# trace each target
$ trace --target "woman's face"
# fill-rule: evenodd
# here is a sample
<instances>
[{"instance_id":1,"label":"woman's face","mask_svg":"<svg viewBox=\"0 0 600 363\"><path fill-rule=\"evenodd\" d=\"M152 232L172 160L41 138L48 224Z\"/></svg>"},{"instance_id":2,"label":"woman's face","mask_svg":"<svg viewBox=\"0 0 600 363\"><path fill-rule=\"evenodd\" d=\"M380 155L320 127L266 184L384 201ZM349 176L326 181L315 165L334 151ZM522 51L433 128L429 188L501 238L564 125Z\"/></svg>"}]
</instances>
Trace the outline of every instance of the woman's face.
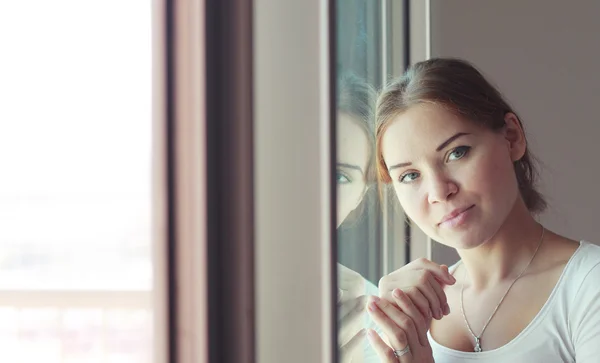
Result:
<instances>
[{"instance_id":1,"label":"woman's face","mask_svg":"<svg viewBox=\"0 0 600 363\"><path fill-rule=\"evenodd\" d=\"M337 226L339 227L348 216L360 203L366 189L366 183L365 174L368 165L370 152L369 147L369 141L366 133L357 120L346 114L343 113L338 115L337 134L338 138L337 147L337 165L336 169L337 193Z\"/></svg>"},{"instance_id":2,"label":"woman's face","mask_svg":"<svg viewBox=\"0 0 600 363\"><path fill-rule=\"evenodd\" d=\"M398 198L407 215L427 234L435 240L455 248L473 248L493 237L510 213L519 195L513 162L521 157L525 150L513 140L520 127L517 123L518 130L511 130L515 125L511 123L498 133L461 118L435 104L421 104L412 107L395 118L384 133L382 140L382 153L390 174Z\"/></svg>"}]
</instances>

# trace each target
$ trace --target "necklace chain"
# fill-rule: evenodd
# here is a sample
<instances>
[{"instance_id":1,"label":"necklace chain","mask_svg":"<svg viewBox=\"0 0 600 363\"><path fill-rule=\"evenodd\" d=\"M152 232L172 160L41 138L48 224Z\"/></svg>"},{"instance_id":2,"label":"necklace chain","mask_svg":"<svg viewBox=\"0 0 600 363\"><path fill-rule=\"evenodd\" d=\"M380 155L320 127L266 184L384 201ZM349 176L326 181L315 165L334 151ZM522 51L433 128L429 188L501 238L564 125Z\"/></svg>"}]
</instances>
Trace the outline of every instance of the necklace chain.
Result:
<instances>
[{"instance_id":1,"label":"necklace chain","mask_svg":"<svg viewBox=\"0 0 600 363\"><path fill-rule=\"evenodd\" d=\"M461 310L464 320L469 331L475 340L475 346L474 348L475 352L481 352L482 350L480 342L480 339L488 325L492 319L505 298L512 287L515 283L524 273L528 268L532 262L540 248L544 237L545 228L542 225L542 234L540 240L536 249L529 262L521 272L510 285L502 297L485 324L480 334L476 335L471 328L466 317L464 310L463 296L464 290L464 280L466 280L466 274L467 272L465 267L465 272L462 285L460 298L461 302Z\"/></svg>"}]
</instances>

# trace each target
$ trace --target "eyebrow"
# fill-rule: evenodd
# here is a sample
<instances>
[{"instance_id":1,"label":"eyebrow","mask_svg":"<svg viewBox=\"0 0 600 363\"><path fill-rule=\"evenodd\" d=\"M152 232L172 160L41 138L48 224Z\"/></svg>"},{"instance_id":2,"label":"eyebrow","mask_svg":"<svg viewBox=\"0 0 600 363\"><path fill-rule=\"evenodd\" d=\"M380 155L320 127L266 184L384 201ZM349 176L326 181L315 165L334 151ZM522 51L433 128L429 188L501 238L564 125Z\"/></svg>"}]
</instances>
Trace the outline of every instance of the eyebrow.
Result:
<instances>
[{"instance_id":1,"label":"eyebrow","mask_svg":"<svg viewBox=\"0 0 600 363\"><path fill-rule=\"evenodd\" d=\"M359 166L345 163L338 163L335 165L348 168L357 170L364 174L362 169Z\"/></svg>"},{"instance_id":2,"label":"eyebrow","mask_svg":"<svg viewBox=\"0 0 600 363\"><path fill-rule=\"evenodd\" d=\"M445 148L447 146L452 142L458 138L462 136L469 135L469 133L459 132L457 133L445 141L436 148L436 152L438 152Z\"/></svg>"},{"instance_id":3,"label":"eyebrow","mask_svg":"<svg viewBox=\"0 0 600 363\"><path fill-rule=\"evenodd\" d=\"M460 132L458 132L439 145L436 149L436 152L439 152L461 136L470 135L470 133ZM400 163L393 165L388 168L388 172L394 169L403 167L411 165L413 163L407 162L403 163Z\"/></svg>"}]
</instances>

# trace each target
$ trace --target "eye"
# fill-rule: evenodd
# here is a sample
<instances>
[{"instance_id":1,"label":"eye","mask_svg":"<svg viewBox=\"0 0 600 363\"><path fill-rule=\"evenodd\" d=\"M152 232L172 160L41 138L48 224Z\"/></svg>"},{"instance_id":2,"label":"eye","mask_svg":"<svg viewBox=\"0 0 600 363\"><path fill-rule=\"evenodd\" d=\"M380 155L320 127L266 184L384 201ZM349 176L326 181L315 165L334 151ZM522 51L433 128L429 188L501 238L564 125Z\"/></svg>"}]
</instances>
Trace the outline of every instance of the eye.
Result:
<instances>
[{"instance_id":1,"label":"eye","mask_svg":"<svg viewBox=\"0 0 600 363\"><path fill-rule=\"evenodd\" d=\"M450 161L458 160L462 158L466 155L467 155L471 147L467 146L460 146L452 150L448 156L447 160Z\"/></svg>"},{"instance_id":2,"label":"eye","mask_svg":"<svg viewBox=\"0 0 600 363\"><path fill-rule=\"evenodd\" d=\"M419 173L415 172L407 172L409 173L402 174L399 179L399 182L402 183L410 183L414 181L419 175Z\"/></svg>"},{"instance_id":3,"label":"eye","mask_svg":"<svg viewBox=\"0 0 600 363\"><path fill-rule=\"evenodd\" d=\"M351 178L349 176L342 172L338 170L336 173L336 183L339 184L347 184L352 182Z\"/></svg>"}]
</instances>

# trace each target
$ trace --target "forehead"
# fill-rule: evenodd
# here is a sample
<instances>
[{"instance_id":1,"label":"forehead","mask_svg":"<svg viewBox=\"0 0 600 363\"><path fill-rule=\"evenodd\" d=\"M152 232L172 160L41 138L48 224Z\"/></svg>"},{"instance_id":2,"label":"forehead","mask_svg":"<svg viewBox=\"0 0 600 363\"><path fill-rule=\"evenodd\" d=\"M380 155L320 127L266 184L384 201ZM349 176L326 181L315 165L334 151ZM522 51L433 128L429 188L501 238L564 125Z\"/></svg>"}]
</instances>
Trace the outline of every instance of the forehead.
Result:
<instances>
[{"instance_id":1,"label":"forehead","mask_svg":"<svg viewBox=\"0 0 600 363\"><path fill-rule=\"evenodd\" d=\"M382 140L382 151L388 165L402 161L407 161L426 152L434 152L437 147L450 137L459 132L469 133L474 135L480 134L485 130L473 122L467 121L439 105L426 103L413 106L406 111L394 117L384 134ZM403 160L395 160L401 156Z\"/></svg>"},{"instance_id":2,"label":"forehead","mask_svg":"<svg viewBox=\"0 0 600 363\"><path fill-rule=\"evenodd\" d=\"M338 114L337 135L337 156L338 162L349 163L349 164L358 165L364 168L369 156L369 142L367 134L363 127L361 127L360 121L351 116L344 113Z\"/></svg>"}]
</instances>

